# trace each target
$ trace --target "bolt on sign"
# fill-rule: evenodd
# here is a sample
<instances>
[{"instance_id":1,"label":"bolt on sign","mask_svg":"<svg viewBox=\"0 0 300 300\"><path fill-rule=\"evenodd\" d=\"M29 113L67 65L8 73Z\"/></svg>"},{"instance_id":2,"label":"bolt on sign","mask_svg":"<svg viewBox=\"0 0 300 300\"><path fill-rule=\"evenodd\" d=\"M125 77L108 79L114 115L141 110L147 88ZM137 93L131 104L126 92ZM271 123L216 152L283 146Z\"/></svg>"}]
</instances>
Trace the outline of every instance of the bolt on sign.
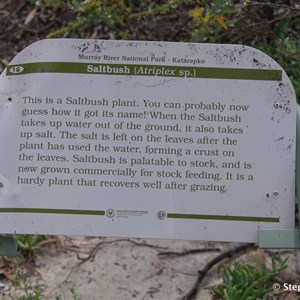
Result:
<instances>
[{"instance_id":1,"label":"bolt on sign","mask_svg":"<svg viewBox=\"0 0 300 300\"><path fill-rule=\"evenodd\" d=\"M258 229L294 229L294 219L296 102L293 87L285 72L274 60L254 48L238 45L196 44L181 43L63 39L41 40L28 47L16 56L3 72L0 79L0 233L26 233L157 238L247 242L258 242Z\"/></svg>"}]
</instances>

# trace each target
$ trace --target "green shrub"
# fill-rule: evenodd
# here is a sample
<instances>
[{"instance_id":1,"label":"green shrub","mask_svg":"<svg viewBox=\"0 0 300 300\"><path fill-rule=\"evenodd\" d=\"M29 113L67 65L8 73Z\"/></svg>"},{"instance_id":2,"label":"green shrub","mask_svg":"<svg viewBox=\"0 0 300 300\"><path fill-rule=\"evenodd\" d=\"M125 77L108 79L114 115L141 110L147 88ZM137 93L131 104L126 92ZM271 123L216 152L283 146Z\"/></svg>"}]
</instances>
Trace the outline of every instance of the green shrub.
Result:
<instances>
[{"instance_id":1,"label":"green shrub","mask_svg":"<svg viewBox=\"0 0 300 300\"><path fill-rule=\"evenodd\" d=\"M222 276L223 282L214 289L215 294L225 300L254 300L261 299L274 289L272 289L272 282L279 273L286 268L286 259L277 258L272 260L272 266L271 270L268 270L265 264L261 264L261 271L255 266L249 264L243 263L238 264L233 267L225 266L222 270Z\"/></svg>"}]
</instances>

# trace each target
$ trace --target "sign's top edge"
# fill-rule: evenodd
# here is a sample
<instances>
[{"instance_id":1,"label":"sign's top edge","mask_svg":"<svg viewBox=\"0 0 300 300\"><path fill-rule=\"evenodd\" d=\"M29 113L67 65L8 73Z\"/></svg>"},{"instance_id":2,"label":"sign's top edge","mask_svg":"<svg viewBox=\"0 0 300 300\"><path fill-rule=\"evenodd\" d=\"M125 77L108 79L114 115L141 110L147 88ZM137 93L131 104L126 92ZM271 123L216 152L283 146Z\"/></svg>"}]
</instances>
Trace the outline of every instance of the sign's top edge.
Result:
<instances>
[{"instance_id":1,"label":"sign's top edge","mask_svg":"<svg viewBox=\"0 0 300 300\"><path fill-rule=\"evenodd\" d=\"M282 69L280 65L273 59L258 49L246 45L232 44L197 43L179 42L157 41L121 40L82 39L76 39L57 38L53 39L43 39L35 42L27 46L14 57L10 64L18 64L27 62L54 61L77 62L79 54L93 54L104 53L108 51L116 52L121 47L132 48L141 53L144 52L152 53L156 52L162 54L166 51L179 55L178 51L183 51L182 57L192 57L211 56L212 60L215 60L215 64L221 66L231 65L239 68L239 64L242 64L241 60L248 61L244 59L248 56L254 56L247 64L241 65L241 68L266 69Z\"/></svg>"},{"instance_id":2,"label":"sign's top edge","mask_svg":"<svg viewBox=\"0 0 300 300\"><path fill-rule=\"evenodd\" d=\"M148 67L162 68L167 67L173 67L194 68L193 72L196 74L200 69L212 71L215 74L206 76L193 76L197 78L240 79L248 79L252 80L259 73L259 80L275 80L292 85L288 77L282 67L272 58L258 49L246 45L230 44L198 43L154 41L122 40L80 39L54 38L56 39L46 39L40 40L28 46L18 53L1 75L2 78L8 75L15 75L26 64L33 66L38 63L44 66L50 63L59 65L72 63L75 67L87 65L84 69L87 69L89 64L99 64L99 68L103 65L114 65L122 68L126 65L133 66L138 64ZM217 70L222 70L223 73L228 71L238 72L246 70L252 72L251 76L242 76L216 75ZM70 72L65 73L78 73L82 74L87 71L82 71ZM266 79L264 72L269 72ZM11 69L16 65L19 69ZM29 72L26 74L33 73L40 73L38 72ZM60 72L64 73L64 67ZM72 65L71 70L75 69Z\"/></svg>"}]
</instances>

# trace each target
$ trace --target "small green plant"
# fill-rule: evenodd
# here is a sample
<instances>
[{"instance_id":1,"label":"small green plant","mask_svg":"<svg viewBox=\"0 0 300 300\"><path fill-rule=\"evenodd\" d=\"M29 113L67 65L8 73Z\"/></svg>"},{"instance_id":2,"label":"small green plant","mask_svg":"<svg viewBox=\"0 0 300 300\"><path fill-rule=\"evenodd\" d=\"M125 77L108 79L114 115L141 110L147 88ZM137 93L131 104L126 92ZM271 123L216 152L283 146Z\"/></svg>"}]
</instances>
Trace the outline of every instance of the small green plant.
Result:
<instances>
[{"instance_id":1,"label":"small green plant","mask_svg":"<svg viewBox=\"0 0 300 300\"><path fill-rule=\"evenodd\" d=\"M74 300L80 300L80 299L77 294L76 290L73 288L70 289L73 299Z\"/></svg>"},{"instance_id":2,"label":"small green plant","mask_svg":"<svg viewBox=\"0 0 300 300\"><path fill-rule=\"evenodd\" d=\"M40 285L37 283L33 285L33 284L27 273L24 269L22 269L17 271L16 278L16 284L22 289L23 293L24 294L16 299L18 300L42 300Z\"/></svg>"},{"instance_id":3,"label":"small green plant","mask_svg":"<svg viewBox=\"0 0 300 300\"><path fill-rule=\"evenodd\" d=\"M25 256L29 256L33 254L33 252L39 249L43 246L48 244L57 242L57 239L47 238L46 236L40 235L29 235L23 234L25 235L17 235L13 236L17 239L18 248L23 255Z\"/></svg>"},{"instance_id":4,"label":"small green plant","mask_svg":"<svg viewBox=\"0 0 300 300\"><path fill-rule=\"evenodd\" d=\"M222 270L222 276L223 282L214 289L215 294L221 298L225 300L252 300L263 299L269 292L273 290L271 287L271 283L280 272L286 268L286 263L287 259L283 260L279 257L280 258L272 258L272 266L271 270L268 270L265 264L261 264L261 271L255 266L249 264L243 263L238 264L233 267L225 266Z\"/></svg>"},{"instance_id":5,"label":"small green plant","mask_svg":"<svg viewBox=\"0 0 300 300\"><path fill-rule=\"evenodd\" d=\"M16 274L16 283L18 287L22 290L22 295L16 298L18 300L43 300L44 298L41 291L41 287L39 283L33 283L28 273L25 269L19 269ZM77 294L76 290L72 287L70 290L72 297L73 300L80 300L79 296ZM54 300L63 300L63 298L58 294L54 295Z\"/></svg>"},{"instance_id":6,"label":"small green plant","mask_svg":"<svg viewBox=\"0 0 300 300\"><path fill-rule=\"evenodd\" d=\"M22 251L27 252L31 252L39 248L39 243L42 239L42 236L38 235L17 235L14 237L16 237L18 245L18 248Z\"/></svg>"},{"instance_id":7,"label":"small green plant","mask_svg":"<svg viewBox=\"0 0 300 300\"><path fill-rule=\"evenodd\" d=\"M76 290L73 288L70 289L70 290L72 297L73 300L80 300L80 299L77 294ZM62 300L62 299L61 295L57 294L55 296L55 300Z\"/></svg>"},{"instance_id":8,"label":"small green plant","mask_svg":"<svg viewBox=\"0 0 300 300\"><path fill-rule=\"evenodd\" d=\"M207 2L205 6L197 7L192 10L188 11L188 16L192 17L192 22L190 26L191 30L191 35L190 40L193 42L218 42L220 39L219 35L223 35L223 39L227 34L226 32L229 28L234 26L234 22L231 21L230 18L232 14L237 13L237 9L229 1L223 0L214 0L216 1Z\"/></svg>"},{"instance_id":9,"label":"small green plant","mask_svg":"<svg viewBox=\"0 0 300 300\"><path fill-rule=\"evenodd\" d=\"M33 290L24 292L25 294L17 298L17 300L42 300L41 295L40 286L38 285L36 285Z\"/></svg>"}]
</instances>

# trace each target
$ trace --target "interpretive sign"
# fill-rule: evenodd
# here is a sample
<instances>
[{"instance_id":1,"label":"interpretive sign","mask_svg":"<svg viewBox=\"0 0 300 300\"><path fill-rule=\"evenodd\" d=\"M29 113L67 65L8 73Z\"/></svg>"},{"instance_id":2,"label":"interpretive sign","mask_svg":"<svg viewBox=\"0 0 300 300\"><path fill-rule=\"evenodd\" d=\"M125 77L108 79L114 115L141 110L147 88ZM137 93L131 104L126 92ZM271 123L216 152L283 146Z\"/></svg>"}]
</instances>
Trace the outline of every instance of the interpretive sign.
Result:
<instances>
[{"instance_id":1,"label":"interpretive sign","mask_svg":"<svg viewBox=\"0 0 300 300\"><path fill-rule=\"evenodd\" d=\"M24 233L92 235L253 242L258 241L258 229L285 229L294 228L295 155L296 103L293 88L283 69L272 59L258 50L246 46L152 42L56 39L40 41L28 47L15 57L0 77L0 233Z\"/></svg>"}]
</instances>

